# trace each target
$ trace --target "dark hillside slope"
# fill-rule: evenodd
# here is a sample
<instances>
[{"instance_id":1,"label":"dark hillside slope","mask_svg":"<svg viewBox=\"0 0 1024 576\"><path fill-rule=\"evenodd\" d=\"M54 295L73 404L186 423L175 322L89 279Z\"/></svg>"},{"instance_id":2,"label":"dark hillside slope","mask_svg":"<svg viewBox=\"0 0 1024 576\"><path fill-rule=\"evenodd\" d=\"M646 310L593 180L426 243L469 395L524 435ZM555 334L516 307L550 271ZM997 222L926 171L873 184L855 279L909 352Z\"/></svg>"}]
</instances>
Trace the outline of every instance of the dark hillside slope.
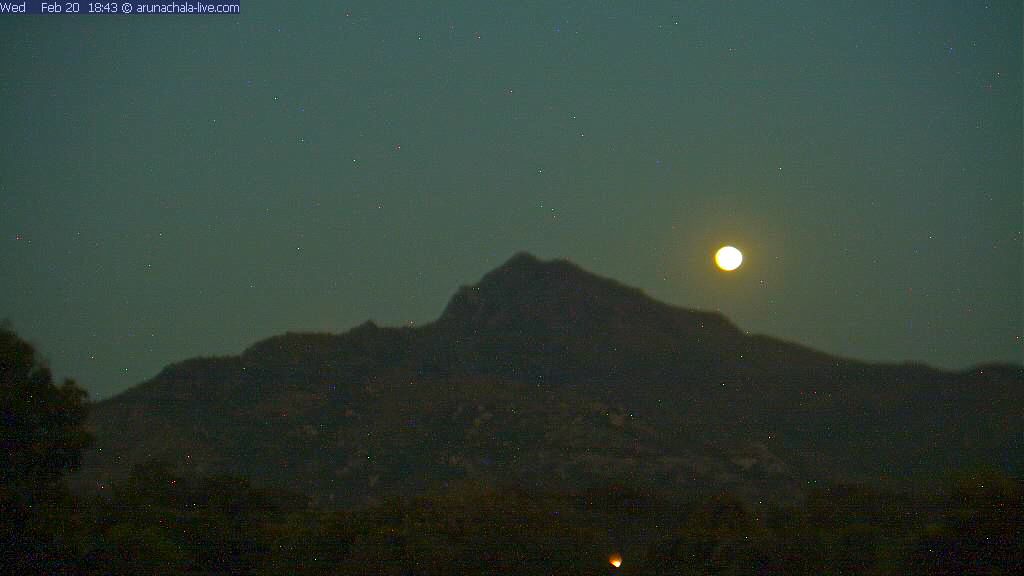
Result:
<instances>
[{"instance_id":1,"label":"dark hillside slope","mask_svg":"<svg viewBox=\"0 0 1024 576\"><path fill-rule=\"evenodd\" d=\"M462 477L555 486L622 482L672 491L722 485L746 492L787 494L804 481L826 478L853 480L928 478L949 469L987 464L1011 469L1024 464L1024 367L988 366L957 374L914 364L876 365L832 356L767 336L747 335L719 314L683 309L654 301L638 290L589 273L566 261L543 261L520 253L473 286L460 288L437 321L419 328L382 328L368 322L344 334L286 334L258 342L236 357L195 359L170 366L153 379L96 406L92 421L98 440L80 478L98 485L147 459L158 458L203 473L243 474L258 482L284 484L326 499L358 502L389 493L406 493Z\"/></svg>"}]
</instances>

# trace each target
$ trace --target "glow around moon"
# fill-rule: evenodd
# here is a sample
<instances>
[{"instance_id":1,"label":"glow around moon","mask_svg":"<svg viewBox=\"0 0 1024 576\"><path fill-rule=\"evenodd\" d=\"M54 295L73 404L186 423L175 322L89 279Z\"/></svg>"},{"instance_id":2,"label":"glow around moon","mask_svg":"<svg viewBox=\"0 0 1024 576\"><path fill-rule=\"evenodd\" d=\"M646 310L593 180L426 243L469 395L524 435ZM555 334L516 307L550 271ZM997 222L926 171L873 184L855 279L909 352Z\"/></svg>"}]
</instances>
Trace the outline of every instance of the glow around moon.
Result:
<instances>
[{"instance_id":1,"label":"glow around moon","mask_svg":"<svg viewBox=\"0 0 1024 576\"><path fill-rule=\"evenodd\" d=\"M737 269L742 263L743 259L743 255L738 249L732 246L723 246L715 253L715 263L721 270L730 271Z\"/></svg>"}]
</instances>

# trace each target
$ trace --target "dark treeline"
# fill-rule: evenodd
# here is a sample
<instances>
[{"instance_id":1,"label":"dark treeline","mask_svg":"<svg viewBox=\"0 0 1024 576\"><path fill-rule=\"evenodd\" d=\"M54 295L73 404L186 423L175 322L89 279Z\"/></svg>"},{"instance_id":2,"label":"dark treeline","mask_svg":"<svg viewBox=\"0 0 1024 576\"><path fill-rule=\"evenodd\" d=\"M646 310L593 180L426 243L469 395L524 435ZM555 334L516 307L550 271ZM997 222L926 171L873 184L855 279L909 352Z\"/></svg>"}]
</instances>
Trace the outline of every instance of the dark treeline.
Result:
<instances>
[{"instance_id":1,"label":"dark treeline","mask_svg":"<svg viewBox=\"0 0 1024 576\"><path fill-rule=\"evenodd\" d=\"M388 500L357 511L314 507L305 497L281 491L256 488L239 478L186 478L159 464L150 464L106 488L103 495L69 500L59 514L49 516L37 535L52 534L39 570L49 573L109 574L495 574L609 574L1020 574L1024 568L1022 483L993 473L964 476L943 493L930 495L887 493L861 486L835 485L809 489L802 504L784 507L757 505L723 493L691 501L633 493L621 486L581 493L543 493L465 483L431 495ZM625 559L618 571L607 562L614 552Z\"/></svg>"},{"instance_id":2,"label":"dark treeline","mask_svg":"<svg viewBox=\"0 0 1024 576\"><path fill-rule=\"evenodd\" d=\"M808 486L799 502L785 505L745 500L727 493L685 498L639 491L620 485L584 491L538 491L464 481L422 495L388 499L360 509L326 508L289 491L256 487L239 478L186 476L156 461L135 468L130 475L90 494L71 494L64 475L77 467L90 438L84 428L86 406L83 392L69 381L58 387L31 347L7 328L0 329L0 572L15 574L503 574L900 574L1024 574L1024 482L993 471L969 473L951 479L940 493L893 492L869 486L833 484ZM621 567L610 565L612 555L622 555Z\"/></svg>"}]
</instances>

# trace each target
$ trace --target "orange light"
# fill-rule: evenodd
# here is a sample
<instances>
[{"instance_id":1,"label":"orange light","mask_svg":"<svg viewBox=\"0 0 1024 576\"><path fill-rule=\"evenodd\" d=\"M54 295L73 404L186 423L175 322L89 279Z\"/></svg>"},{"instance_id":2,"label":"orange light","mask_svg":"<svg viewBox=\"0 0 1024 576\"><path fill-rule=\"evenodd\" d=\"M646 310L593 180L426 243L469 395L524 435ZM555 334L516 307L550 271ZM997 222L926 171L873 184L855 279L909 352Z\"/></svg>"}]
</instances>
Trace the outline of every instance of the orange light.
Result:
<instances>
[{"instance_id":1,"label":"orange light","mask_svg":"<svg viewBox=\"0 0 1024 576\"><path fill-rule=\"evenodd\" d=\"M617 568L621 566L622 562L622 558L620 554L616 553L609 556L609 563L613 566Z\"/></svg>"}]
</instances>

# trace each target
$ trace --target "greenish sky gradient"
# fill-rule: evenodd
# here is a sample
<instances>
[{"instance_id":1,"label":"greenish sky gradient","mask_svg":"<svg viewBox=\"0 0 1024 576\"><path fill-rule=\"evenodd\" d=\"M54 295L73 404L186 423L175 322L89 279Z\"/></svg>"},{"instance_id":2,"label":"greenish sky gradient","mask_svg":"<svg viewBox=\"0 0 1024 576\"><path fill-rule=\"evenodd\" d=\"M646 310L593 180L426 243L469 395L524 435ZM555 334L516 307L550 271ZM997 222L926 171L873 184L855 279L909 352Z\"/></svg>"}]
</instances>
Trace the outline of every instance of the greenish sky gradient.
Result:
<instances>
[{"instance_id":1,"label":"greenish sky gradient","mask_svg":"<svg viewBox=\"0 0 1024 576\"><path fill-rule=\"evenodd\" d=\"M73 376L96 397L107 397L188 356L235 353L258 339L288 330L343 331L369 318L386 325L433 320L459 284L471 283L519 250L568 259L680 306L720 310L746 330L791 339L829 352L871 360L912 360L952 368L1022 359L1022 15L1020 2L598 2L274 2L244 0L241 16L0 16L0 314L40 347L59 375ZM736 274L716 272L710 256L724 242L741 247L747 260Z\"/></svg>"}]
</instances>

